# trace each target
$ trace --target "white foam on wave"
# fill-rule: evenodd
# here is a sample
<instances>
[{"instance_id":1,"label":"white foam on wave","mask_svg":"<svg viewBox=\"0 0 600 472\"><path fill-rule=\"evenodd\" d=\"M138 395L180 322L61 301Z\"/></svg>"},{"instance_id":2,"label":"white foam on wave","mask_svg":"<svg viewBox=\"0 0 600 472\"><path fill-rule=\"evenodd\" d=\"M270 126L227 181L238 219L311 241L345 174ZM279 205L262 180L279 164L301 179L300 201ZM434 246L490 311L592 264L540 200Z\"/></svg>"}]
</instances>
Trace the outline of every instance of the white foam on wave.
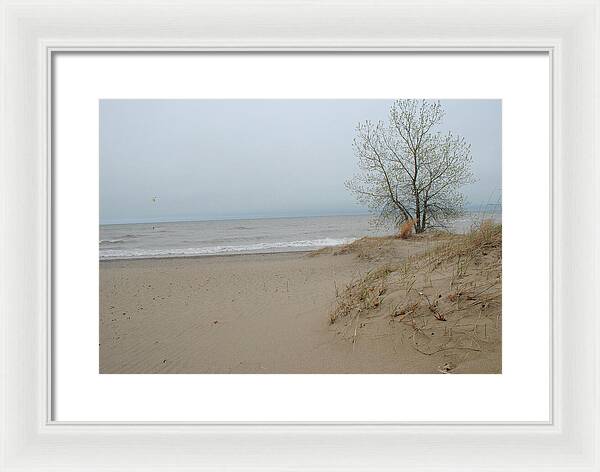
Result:
<instances>
[{"instance_id":1,"label":"white foam on wave","mask_svg":"<svg viewBox=\"0 0 600 472\"><path fill-rule=\"evenodd\" d=\"M126 242L129 240L138 238L138 236L130 234L128 234L116 239L103 239L99 240L100 244L116 244Z\"/></svg>"},{"instance_id":2,"label":"white foam on wave","mask_svg":"<svg viewBox=\"0 0 600 472\"><path fill-rule=\"evenodd\" d=\"M146 249L108 250L101 250L100 255L100 259L152 258L171 257L202 256L226 254L234 254L295 251L307 250L340 245L349 243L355 240L355 238L343 238L339 239L331 238L326 238L322 239L258 243L246 245L218 246L195 248Z\"/></svg>"},{"instance_id":3,"label":"white foam on wave","mask_svg":"<svg viewBox=\"0 0 600 472\"><path fill-rule=\"evenodd\" d=\"M125 242L125 239L108 239L104 240L100 240L100 244L115 244Z\"/></svg>"}]
</instances>

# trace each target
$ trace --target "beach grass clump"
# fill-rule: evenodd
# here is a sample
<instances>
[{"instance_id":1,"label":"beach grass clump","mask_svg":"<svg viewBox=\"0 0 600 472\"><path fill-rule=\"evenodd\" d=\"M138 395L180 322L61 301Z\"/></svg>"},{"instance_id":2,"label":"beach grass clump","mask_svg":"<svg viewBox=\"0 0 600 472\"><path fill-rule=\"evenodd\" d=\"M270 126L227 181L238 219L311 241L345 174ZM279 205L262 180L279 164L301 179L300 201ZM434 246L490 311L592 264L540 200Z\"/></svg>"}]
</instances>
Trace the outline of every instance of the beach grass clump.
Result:
<instances>
[{"instance_id":1,"label":"beach grass clump","mask_svg":"<svg viewBox=\"0 0 600 472\"><path fill-rule=\"evenodd\" d=\"M501 250L502 238L502 225L489 220L484 220L476 225L467 233L463 235L459 235L449 234L445 242L437 245L424 256L429 264L437 265L460 258L473 259L486 254L493 249L497 249Z\"/></svg>"},{"instance_id":2,"label":"beach grass clump","mask_svg":"<svg viewBox=\"0 0 600 472\"><path fill-rule=\"evenodd\" d=\"M466 234L437 234L430 240L423 234L423 244L433 244L430 248L389 266L389 262L367 272L363 277L353 281L340 293L336 293L335 303L330 313L330 324L347 317L346 325L354 328L352 339L353 344L364 325L358 319L384 319L406 331L404 338L410 339L417 351L427 355L450 350L472 354L500 343L501 293L502 226L490 221L483 221ZM390 335L399 332L391 330Z\"/></svg>"},{"instance_id":3,"label":"beach grass clump","mask_svg":"<svg viewBox=\"0 0 600 472\"><path fill-rule=\"evenodd\" d=\"M325 254L331 254L337 256L342 255L353 254L359 259L369 261L382 255L389 247L390 243L394 238L394 236L383 236L379 237L363 237L355 240L349 243L331 247L326 247L313 251L308 254L309 257L313 257Z\"/></svg>"},{"instance_id":4,"label":"beach grass clump","mask_svg":"<svg viewBox=\"0 0 600 472\"><path fill-rule=\"evenodd\" d=\"M347 244L341 246L332 253L335 255L351 254L356 254L359 259L370 259L379 252L386 247L391 238L392 237L364 237Z\"/></svg>"},{"instance_id":5,"label":"beach grass clump","mask_svg":"<svg viewBox=\"0 0 600 472\"><path fill-rule=\"evenodd\" d=\"M390 265L384 265L368 271L364 277L351 281L340 293L336 291L336 303L330 313L330 324L335 323L339 318L343 318L357 316L361 313L378 307L381 303L382 297L386 291L386 280L389 274L395 271Z\"/></svg>"}]
</instances>

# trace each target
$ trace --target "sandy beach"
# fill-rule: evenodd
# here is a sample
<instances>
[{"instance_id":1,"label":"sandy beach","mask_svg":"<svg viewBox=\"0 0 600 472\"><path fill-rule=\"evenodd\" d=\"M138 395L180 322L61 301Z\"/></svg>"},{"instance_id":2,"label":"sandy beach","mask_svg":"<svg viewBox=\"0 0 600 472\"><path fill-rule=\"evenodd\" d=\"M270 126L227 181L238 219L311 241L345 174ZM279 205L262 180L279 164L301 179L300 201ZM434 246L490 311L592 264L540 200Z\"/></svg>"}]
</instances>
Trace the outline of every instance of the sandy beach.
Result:
<instances>
[{"instance_id":1,"label":"sandy beach","mask_svg":"<svg viewBox=\"0 0 600 472\"><path fill-rule=\"evenodd\" d=\"M100 373L441 373L501 373L501 360L499 315L481 317L486 306L461 312L461 318L438 320L432 305L420 315L401 309L398 301L408 299L399 276L406 261L429 250L439 242L430 238L406 240L380 238L363 245L357 244L309 253L305 252L105 261L100 261ZM377 289L371 305L332 319L343 297L351 294L359 282L393 263L395 270L385 270L386 287ZM455 300L429 279L429 300L440 290L439 298ZM457 297L474 300L462 292L457 292ZM371 287L366 293L373 295Z\"/></svg>"},{"instance_id":2,"label":"sandy beach","mask_svg":"<svg viewBox=\"0 0 600 472\"><path fill-rule=\"evenodd\" d=\"M249 374L386 373L427 374L502 373L502 101L495 99L389 99L346 99L100 100L100 156L98 256L99 262L99 373Z\"/></svg>"}]
</instances>

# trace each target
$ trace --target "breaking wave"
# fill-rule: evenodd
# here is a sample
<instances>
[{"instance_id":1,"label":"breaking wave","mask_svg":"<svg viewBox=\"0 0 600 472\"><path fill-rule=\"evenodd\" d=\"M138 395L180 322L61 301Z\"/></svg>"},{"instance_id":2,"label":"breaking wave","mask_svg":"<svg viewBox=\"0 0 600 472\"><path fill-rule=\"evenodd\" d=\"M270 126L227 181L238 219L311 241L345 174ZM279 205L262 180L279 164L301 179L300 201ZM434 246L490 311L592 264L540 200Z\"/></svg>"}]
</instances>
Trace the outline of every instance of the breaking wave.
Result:
<instances>
[{"instance_id":1,"label":"breaking wave","mask_svg":"<svg viewBox=\"0 0 600 472\"><path fill-rule=\"evenodd\" d=\"M322 239L289 241L283 242L268 242L243 245L217 246L197 248L141 249L103 250L100 255L100 259L104 260L113 259L142 258L155 258L200 256L271 252L283 252L309 250L332 246L335 246L352 242L356 238L343 238L339 239L331 238L326 238Z\"/></svg>"}]
</instances>

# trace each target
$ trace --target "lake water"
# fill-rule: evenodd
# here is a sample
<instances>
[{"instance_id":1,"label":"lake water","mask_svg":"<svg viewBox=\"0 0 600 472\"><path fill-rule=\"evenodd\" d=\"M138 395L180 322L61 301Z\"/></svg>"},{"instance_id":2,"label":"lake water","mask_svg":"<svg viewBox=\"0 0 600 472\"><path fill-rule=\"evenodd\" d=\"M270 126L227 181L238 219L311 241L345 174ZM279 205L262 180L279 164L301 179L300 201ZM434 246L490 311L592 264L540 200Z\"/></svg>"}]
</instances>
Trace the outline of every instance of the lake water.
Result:
<instances>
[{"instance_id":1,"label":"lake water","mask_svg":"<svg viewBox=\"0 0 600 472\"><path fill-rule=\"evenodd\" d=\"M105 225L100 225L99 255L101 260L131 258L198 256L208 255L304 251L348 243L363 236L373 236L389 234L393 232L391 228L377 228L373 226L369 215L353 215L349 216L334 216L206 221ZM501 214L497 212L491 213L469 212L464 217L453 222L450 229L456 232L465 232L477 221L485 217L501 222Z\"/></svg>"}]
</instances>

